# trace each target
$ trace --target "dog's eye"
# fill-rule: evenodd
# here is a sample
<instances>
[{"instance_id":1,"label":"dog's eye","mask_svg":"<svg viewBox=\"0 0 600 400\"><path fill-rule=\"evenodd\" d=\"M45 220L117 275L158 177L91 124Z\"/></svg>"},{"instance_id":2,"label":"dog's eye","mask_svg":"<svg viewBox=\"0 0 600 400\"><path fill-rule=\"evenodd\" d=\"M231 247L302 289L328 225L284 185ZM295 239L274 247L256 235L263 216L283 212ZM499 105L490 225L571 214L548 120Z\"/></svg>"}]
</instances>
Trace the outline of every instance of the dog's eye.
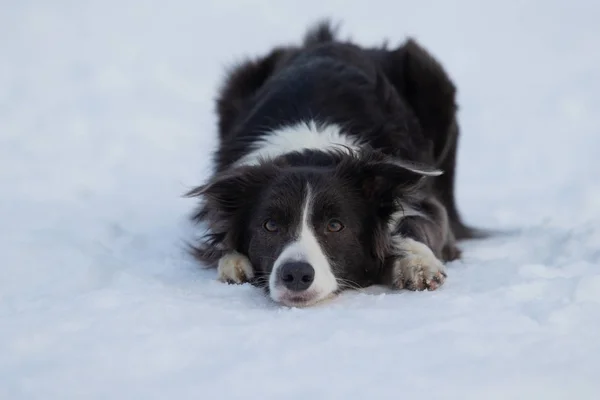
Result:
<instances>
[{"instance_id":1,"label":"dog's eye","mask_svg":"<svg viewBox=\"0 0 600 400\"><path fill-rule=\"evenodd\" d=\"M277 232L279 228L276 222L272 219L269 219L265 221L263 225L264 229L268 231L269 232Z\"/></svg>"},{"instance_id":2,"label":"dog's eye","mask_svg":"<svg viewBox=\"0 0 600 400\"><path fill-rule=\"evenodd\" d=\"M333 219L329 221L327 225L327 231L330 232L337 232L341 231L344 227L344 226L339 220Z\"/></svg>"}]
</instances>

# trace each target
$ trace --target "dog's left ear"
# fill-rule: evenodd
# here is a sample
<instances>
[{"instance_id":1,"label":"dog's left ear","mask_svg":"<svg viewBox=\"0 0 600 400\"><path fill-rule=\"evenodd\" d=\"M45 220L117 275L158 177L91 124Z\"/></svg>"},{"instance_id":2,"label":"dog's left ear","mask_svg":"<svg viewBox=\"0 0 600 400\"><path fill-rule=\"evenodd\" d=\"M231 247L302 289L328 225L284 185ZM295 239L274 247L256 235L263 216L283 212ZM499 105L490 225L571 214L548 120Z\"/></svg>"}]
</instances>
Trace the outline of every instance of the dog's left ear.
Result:
<instances>
[{"instance_id":1,"label":"dog's left ear","mask_svg":"<svg viewBox=\"0 0 600 400\"><path fill-rule=\"evenodd\" d=\"M443 171L420 164L405 162L398 160L386 160L382 161L367 163L363 168L363 178L362 187L363 191L368 198L375 199L382 199L401 195L411 193L418 189L427 178L441 175Z\"/></svg>"},{"instance_id":2,"label":"dog's left ear","mask_svg":"<svg viewBox=\"0 0 600 400\"><path fill-rule=\"evenodd\" d=\"M377 217L376 224L372 236L372 242L373 254L383 262L391 245L389 233L387 229L387 222L394 212L404 205L410 205L419 198L420 189L427 179L441 175L442 171L421 164L405 162L395 159L385 158L381 155L371 155L352 157L341 163L337 171L338 177L351 185L358 191L362 193L364 199L368 202L370 211L374 212Z\"/></svg>"},{"instance_id":3,"label":"dog's left ear","mask_svg":"<svg viewBox=\"0 0 600 400\"><path fill-rule=\"evenodd\" d=\"M355 182L367 199L381 204L392 203L399 197L407 196L418 190L428 177L433 177L441 175L443 171L421 164L380 156L355 157L339 165L338 170L338 175Z\"/></svg>"}]
</instances>

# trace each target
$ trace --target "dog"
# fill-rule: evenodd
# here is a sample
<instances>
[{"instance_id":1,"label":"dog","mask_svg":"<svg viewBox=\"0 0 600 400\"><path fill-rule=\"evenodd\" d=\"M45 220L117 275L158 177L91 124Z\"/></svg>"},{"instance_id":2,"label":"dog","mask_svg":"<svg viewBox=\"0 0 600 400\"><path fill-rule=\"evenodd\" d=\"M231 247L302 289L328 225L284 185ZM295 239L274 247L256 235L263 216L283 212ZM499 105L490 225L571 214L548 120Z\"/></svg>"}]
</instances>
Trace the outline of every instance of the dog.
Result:
<instances>
[{"instance_id":1,"label":"dog","mask_svg":"<svg viewBox=\"0 0 600 400\"><path fill-rule=\"evenodd\" d=\"M300 44L277 47L263 56L238 63L229 70L216 99L219 142L213 156L215 170L207 182L189 191L185 196L198 198L199 202L191 218L207 230L190 249L203 266L217 267L219 281L239 284L247 282L262 288L276 302L286 306L301 307L313 305L348 289L359 289L374 285L385 285L394 289L435 290L443 284L447 276L445 264L462 256L456 241L483 236L482 232L463 223L456 206L454 193L457 145L459 137L455 86L439 62L411 37L393 50L386 46L368 48L337 39L337 31L328 20L321 20L309 28Z\"/></svg>"}]
</instances>

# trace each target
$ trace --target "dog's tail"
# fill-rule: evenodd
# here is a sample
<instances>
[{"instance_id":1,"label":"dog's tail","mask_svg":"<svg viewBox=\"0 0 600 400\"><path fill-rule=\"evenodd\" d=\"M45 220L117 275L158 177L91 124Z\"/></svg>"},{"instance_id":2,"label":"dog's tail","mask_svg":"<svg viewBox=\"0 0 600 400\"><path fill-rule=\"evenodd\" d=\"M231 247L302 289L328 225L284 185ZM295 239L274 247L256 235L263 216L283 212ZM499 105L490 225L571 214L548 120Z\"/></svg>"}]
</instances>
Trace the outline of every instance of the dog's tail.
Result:
<instances>
[{"instance_id":1,"label":"dog's tail","mask_svg":"<svg viewBox=\"0 0 600 400\"><path fill-rule=\"evenodd\" d=\"M454 120L445 138L446 142L438 156L438 161L435 166L445 172L437 178L434 184L434 189L447 210L450 227L456 240L480 239L484 239L494 235L496 233L491 230L473 227L465 223L457 208L455 193L456 168L457 160L456 162L459 136L459 128L456 120Z\"/></svg>"},{"instance_id":2,"label":"dog's tail","mask_svg":"<svg viewBox=\"0 0 600 400\"><path fill-rule=\"evenodd\" d=\"M337 40L337 34L339 27L334 25L332 21L328 18L325 18L318 21L310 28L308 30L304 37L303 44L308 47L320 44L325 43L333 42Z\"/></svg>"},{"instance_id":3,"label":"dog's tail","mask_svg":"<svg viewBox=\"0 0 600 400\"><path fill-rule=\"evenodd\" d=\"M485 229L477 228L467 225L459 218L454 218L456 219L451 219L451 228L457 240L479 239L483 239L488 238L494 235L493 231Z\"/></svg>"}]
</instances>

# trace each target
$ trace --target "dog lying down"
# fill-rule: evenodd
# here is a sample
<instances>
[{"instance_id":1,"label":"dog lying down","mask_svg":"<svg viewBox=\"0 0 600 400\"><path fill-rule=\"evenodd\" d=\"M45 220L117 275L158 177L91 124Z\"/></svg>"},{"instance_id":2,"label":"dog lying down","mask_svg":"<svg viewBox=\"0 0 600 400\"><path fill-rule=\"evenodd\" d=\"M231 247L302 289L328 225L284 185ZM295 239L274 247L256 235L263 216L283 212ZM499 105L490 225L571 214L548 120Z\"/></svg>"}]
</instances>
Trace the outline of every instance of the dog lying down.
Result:
<instances>
[{"instance_id":1,"label":"dog lying down","mask_svg":"<svg viewBox=\"0 0 600 400\"><path fill-rule=\"evenodd\" d=\"M248 282L264 289L273 300L287 306L309 306L348 289L364 288L376 284L398 289L434 290L444 284L447 274L444 263L461 257L456 240L479 237L481 233L462 223L455 203L454 190L456 155L459 129L456 117L455 87L439 63L412 39L395 48L367 48L338 40L328 22L320 22L309 30L301 45L275 48L263 57L243 62L230 71L217 99L219 145L214 155L215 171L208 181L186 194L201 200L192 218L208 230L200 241L192 246L193 255L205 266L217 266L220 281L238 284Z\"/></svg>"}]
</instances>

